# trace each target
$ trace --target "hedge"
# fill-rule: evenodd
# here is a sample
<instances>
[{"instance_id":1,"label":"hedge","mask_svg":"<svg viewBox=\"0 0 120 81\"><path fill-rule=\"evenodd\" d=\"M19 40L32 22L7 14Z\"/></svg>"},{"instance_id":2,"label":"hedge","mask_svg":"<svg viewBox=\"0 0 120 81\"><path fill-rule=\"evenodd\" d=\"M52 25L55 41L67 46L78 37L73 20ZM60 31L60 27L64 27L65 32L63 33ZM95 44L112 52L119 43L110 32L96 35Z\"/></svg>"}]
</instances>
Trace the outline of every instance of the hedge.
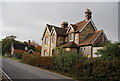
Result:
<instances>
[{"instance_id":1,"label":"hedge","mask_svg":"<svg viewBox=\"0 0 120 81\"><path fill-rule=\"evenodd\" d=\"M38 56L27 54L23 55L22 60L21 58L21 62L22 62L36 66L41 67L42 67L53 70L53 71L57 71L75 78L75 79L86 80L90 80L92 81L97 79L98 80L103 80L101 81L107 80L105 81L111 80L115 81L120 80L120 60L114 60L110 61L106 60L92 59L80 58L80 56L76 54L71 54L67 53L69 54L61 54L61 55L59 54L53 57L43 57L36 55Z\"/></svg>"},{"instance_id":2,"label":"hedge","mask_svg":"<svg viewBox=\"0 0 120 81\"><path fill-rule=\"evenodd\" d=\"M24 54L22 57L21 62L23 62L27 64L33 65L34 66L47 68L51 68L53 64L52 57L42 57L39 55L34 55L28 54Z\"/></svg>"},{"instance_id":3,"label":"hedge","mask_svg":"<svg viewBox=\"0 0 120 81\"><path fill-rule=\"evenodd\" d=\"M17 54L12 54L14 55L10 56L18 59L21 59L23 54L24 53L15 53Z\"/></svg>"}]
</instances>

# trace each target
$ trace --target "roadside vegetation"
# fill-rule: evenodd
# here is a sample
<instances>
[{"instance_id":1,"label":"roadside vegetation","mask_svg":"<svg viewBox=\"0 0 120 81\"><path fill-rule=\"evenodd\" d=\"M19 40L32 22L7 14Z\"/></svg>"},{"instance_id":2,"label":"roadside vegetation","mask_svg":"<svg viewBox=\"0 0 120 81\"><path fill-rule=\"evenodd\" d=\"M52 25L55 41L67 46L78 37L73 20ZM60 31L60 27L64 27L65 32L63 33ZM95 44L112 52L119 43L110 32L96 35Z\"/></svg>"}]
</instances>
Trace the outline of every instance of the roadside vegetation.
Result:
<instances>
[{"instance_id":1,"label":"roadside vegetation","mask_svg":"<svg viewBox=\"0 0 120 81\"><path fill-rule=\"evenodd\" d=\"M69 77L71 77L78 80L90 81L94 81L98 80L103 81L108 81L110 80L115 81L119 81L120 79L120 43L113 43L109 42L104 45L104 49L99 50L95 53L102 56L101 57L93 58L88 58L83 55L85 54L78 54L65 52L61 49L63 48L59 48L58 53L56 54L52 57L41 57L40 55L26 54L15 54L12 56L10 57L12 58L20 60L20 62L32 65L38 67L53 71L65 75ZM5 47L4 48L5 50Z\"/></svg>"},{"instance_id":2,"label":"roadside vegetation","mask_svg":"<svg viewBox=\"0 0 120 81\"><path fill-rule=\"evenodd\" d=\"M62 74L73 78L79 80L90 81L88 80L92 81L96 80L107 81L109 80L116 81L120 80L120 58L119 51L120 53L119 43L106 43L108 44L104 45L104 49L98 51L96 54L99 54L103 56L96 58L88 58L86 57L82 54L69 53L61 51L61 48L59 53L52 57L42 57L38 55L26 54L22 54L21 61L21 62L35 66L40 67L57 72L61 73Z\"/></svg>"}]
</instances>

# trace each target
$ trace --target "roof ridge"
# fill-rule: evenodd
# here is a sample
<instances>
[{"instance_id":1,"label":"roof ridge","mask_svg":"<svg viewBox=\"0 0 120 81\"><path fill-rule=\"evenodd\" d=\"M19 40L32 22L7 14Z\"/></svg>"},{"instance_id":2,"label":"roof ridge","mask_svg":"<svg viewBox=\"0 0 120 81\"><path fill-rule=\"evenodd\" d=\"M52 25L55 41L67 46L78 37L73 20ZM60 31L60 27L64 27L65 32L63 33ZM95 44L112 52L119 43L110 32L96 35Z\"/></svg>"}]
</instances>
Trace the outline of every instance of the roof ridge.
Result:
<instances>
[{"instance_id":1,"label":"roof ridge","mask_svg":"<svg viewBox=\"0 0 120 81\"><path fill-rule=\"evenodd\" d=\"M59 28L61 27L59 27L54 25L46 24L48 26Z\"/></svg>"},{"instance_id":2,"label":"roof ridge","mask_svg":"<svg viewBox=\"0 0 120 81\"><path fill-rule=\"evenodd\" d=\"M75 25L81 23L79 22L84 22L84 21L88 22L89 21L83 20L81 21L80 21L72 25Z\"/></svg>"},{"instance_id":3,"label":"roof ridge","mask_svg":"<svg viewBox=\"0 0 120 81\"><path fill-rule=\"evenodd\" d=\"M102 32L104 30L97 30L92 33L97 32Z\"/></svg>"}]
</instances>

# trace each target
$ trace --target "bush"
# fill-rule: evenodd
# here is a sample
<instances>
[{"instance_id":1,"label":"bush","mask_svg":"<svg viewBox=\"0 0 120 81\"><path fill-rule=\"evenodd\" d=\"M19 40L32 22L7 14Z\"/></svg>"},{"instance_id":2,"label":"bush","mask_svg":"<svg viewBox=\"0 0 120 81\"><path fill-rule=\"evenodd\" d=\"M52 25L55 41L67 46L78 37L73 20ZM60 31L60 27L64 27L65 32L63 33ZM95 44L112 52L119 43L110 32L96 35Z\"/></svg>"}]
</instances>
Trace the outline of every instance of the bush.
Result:
<instances>
[{"instance_id":1,"label":"bush","mask_svg":"<svg viewBox=\"0 0 120 81\"><path fill-rule=\"evenodd\" d=\"M32 65L40 67L44 67L45 68L50 69L61 72L62 73L70 76L80 80L89 81L87 80L94 81L94 80L109 81L109 80L118 81L120 78L120 60L101 60L96 58L88 59L85 58L80 55L71 53L61 53L63 54L58 54L53 57L42 57L38 55L24 54L21 60L22 62Z\"/></svg>"},{"instance_id":2,"label":"bush","mask_svg":"<svg viewBox=\"0 0 120 81\"><path fill-rule=\"evenodd\" d=\"M65 72L69 72L72 68L70 67L72 67L75 60L79 59L80 55L79 57L79 54L71 53L61 53L63 54L58 54L55 56L54 57L54 69L60 71Z\"/></svg>"},{"instance_id":3,"label":"bush","mask_svg":"<svg viewBox=\"0 0 120 81\"><path fill-rule=\"evenodd\" d=\"M36 55L27 54L23 55L23 56L21 60L21 62L25 62L24 63L36 66L41 67L48 68L52 68L53 60L52 62L52 57L41 57L40 55Z\"/></svg>"},{"instance_id":4,"label":"bush","mask_svg":"<svg viewBox=\"0 0 120 81\"><path fill-rule=\"evenodd\" d=\"M15 55L14 53L12 57L19 59L21 59L23 54L21 53L16 53Z\"/></svg>"},{"instance_id":5,"label":"bush","mask_svg":"<svg viewBox=\"0 0 120 81\"><path fill-rule=\"evenodd\" d=\"M120 60L116 60L110 61L105 60L91 59L87 59L89 60L85 60L85 61L80 63L80 61L76 61L76 64L73 65L74 69L70 69L73 71L71 72L77 75L75 76L77 79L81 79L88 80L86 79L93 80L97 80L95 79L99 80L103 80L102 81L106 80L106 81L111 80L115 81L113 80L119 80L120 78L119 79L120 75L120 65L119 67L120 63Z\"/></svg>"},{"instance_id":6,"label":"bush","mask_svg":"<svg viewBox=\"0 0 120 81\"><path fill-rule=\"evenodd\" d=\"M120 59L120 55L119 54L120 50L118 46L118 44L114 43L107 43L104 47L104 49L102 49L98 50L96 54L98 54L102 56L100 58L104 60L111 60Z\"/></svg>"},{"instance_id":7,"label":"bush","mask_svg":"<svg viewBox=\"0 0 120 81\"><path fill-rule=\"evenodd\" d=\"M39 58L38 56L36 60L37 60L36 66L39 66L40 68L40 66L45 68L52 69L53 63L53 58L51 57L43 57L39 56Z\"/></svg>"}]
</instances>

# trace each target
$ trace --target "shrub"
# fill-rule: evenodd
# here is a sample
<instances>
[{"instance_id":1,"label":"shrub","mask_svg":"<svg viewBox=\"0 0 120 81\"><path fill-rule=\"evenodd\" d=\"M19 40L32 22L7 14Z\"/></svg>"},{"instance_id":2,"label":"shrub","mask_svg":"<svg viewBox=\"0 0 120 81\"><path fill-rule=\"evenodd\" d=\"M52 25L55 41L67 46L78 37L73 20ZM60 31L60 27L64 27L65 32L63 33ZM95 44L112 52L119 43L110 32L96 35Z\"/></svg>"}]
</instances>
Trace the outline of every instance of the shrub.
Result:
<instances>
[{"instance_id":1,"label":"shrub","mask_svg":"<svg viewBox=\"0 0 120 81\"><path fill-rule=\"evenodd\" d=\"M24 54L21 60L22 62L36 66L41 67L43 67L49 69L53 69L53 70L61 72L67 75L69 74L69 76L74 77L74 78L86 81L95 81L93 80L109 81L109 80L118 81L120 78L120 60L103 60L95 58L89 59L87 59L78 54L68 53L61 53L63 54L58 54L53 57L42 57L38 55Z\"/></svg>"},{"instance_id":2,"label":"shrub","mask_svg":"<svg viewBox=\"0 0 120 81\"><path fill-rule=\"evenodd\" d=\"M32 65L40 67L48 68L52 68L53 60L52 62L52 57L42 57L39 55L26 54L24 55L23 56L21 60L21 62L22 62Z\"/></svg>"},{"instance_id":3,"label":"shrub","mask_svg":"<svg viewBox=\"0 0 120 81\"><path fill-rule=\"evenodd\" d=\"M112 43L107 43L104 47L104 49L101 49L97 51L97 54L100 54L102 56L100 58L104 60L111 60L120 59L120 55L119 54L120 50L118 46L118 44Z\"/></svg>"},{"instance_id":4,"label":"shrub","mask_svg":"<svg viewBox=\"0 0 120 81\"><path fill-rule=\"evenodd\" d=\"M72 72L77 75L75 76L77 79L88 80L86 79L92 80L92 81L97 79L98 80L103 80L101 81L107 80L105 81L112 80L114 81L115 79L116 81L120 79L119 76L120 78L120 65L119 67L120 63L120 60L114 60L110 61L104 60L92 59L88 59L86 60L81 62L80 60L75 62L77 63L72 66L75 68L71 70L73 70Z\"/></svg>"},{"instance_id":5,"label":"shrub","mask_svg":"<svg viewBox=\"0 0 120 81\"><path fill-rule=\"evenodd\" d=\"M45 68L52 69L53 61L52 57L45 57L37 56L36 61L37 59L36 66L39 66L40 68L40 66Z\"/></svg>"},{"instance_id":6,"label":"shrub","mask_svg":"<svg viewBox=\"0 0 120 81\"><path fill-rule=\"evenodd\" d=\"M73 63L77 58L78 60L79 55L78 54L70 53L61 53L63 54L58 54L55 56L54 57L54 69L59 71L68 72L73 68L71 68L73 64Z\"/></svg>"},{"instance_id":7,"label":"shrub","mask_svg":"<svg viewBox=\"0 0 120 81\"><path fill-rule=\"evenodd\" d=\"M31 54L24 54L22 57L21 62L23 62L27 64L32 64L32 62L33 58L32 60L33 55Z\"/></svg>"},{"instance_id":8,"label":"shrub","mask_svg":"<svg viewBox=\"0 0 120 81\"><path fill-rule=\"evenodd\" d=\"M15 55L14 53L12 57L19 59L21 59L23 54L21 53L16 53Z\"/></svg>"}]
</instances>

